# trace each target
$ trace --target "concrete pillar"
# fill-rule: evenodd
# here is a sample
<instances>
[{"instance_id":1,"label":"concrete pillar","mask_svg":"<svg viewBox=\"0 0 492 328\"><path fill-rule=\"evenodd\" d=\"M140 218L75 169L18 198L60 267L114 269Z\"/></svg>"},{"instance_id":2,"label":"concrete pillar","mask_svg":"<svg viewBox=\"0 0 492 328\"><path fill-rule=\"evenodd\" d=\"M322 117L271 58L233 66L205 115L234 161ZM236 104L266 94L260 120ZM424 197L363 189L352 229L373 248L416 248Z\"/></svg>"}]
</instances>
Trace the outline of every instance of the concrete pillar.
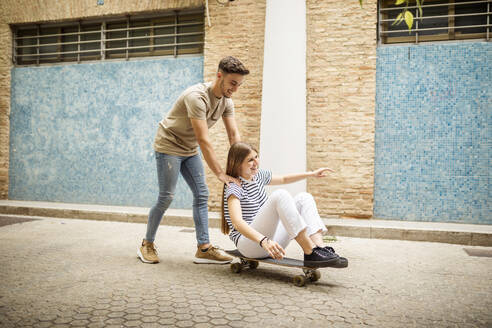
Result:
<instances>
[{"instance_id":1,"label":"concrete pillar","mask_svg":"<svg viewBox=\"0 0 492 328\"><path fill-rule=\"evenodd\" d=\"M262 102L260 138L260 167L271 169L274 174L281 175L287 173L305 172L306 168L306 4L304 0L267 0L265 26ZM306 180L280 187L287 189L292 195L306 190ZM269 191L278 187L270 187Z\"/></svg>"}]
</instances>

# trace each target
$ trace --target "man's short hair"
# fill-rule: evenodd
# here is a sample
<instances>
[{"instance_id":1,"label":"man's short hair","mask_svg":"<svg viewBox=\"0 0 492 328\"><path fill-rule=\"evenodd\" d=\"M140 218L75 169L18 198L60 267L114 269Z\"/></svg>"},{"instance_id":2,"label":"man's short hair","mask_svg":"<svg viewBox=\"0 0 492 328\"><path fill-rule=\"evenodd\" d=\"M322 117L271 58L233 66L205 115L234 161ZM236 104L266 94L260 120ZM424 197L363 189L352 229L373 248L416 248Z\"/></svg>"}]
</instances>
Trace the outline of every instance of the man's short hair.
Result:
<instances>
[{"instance_id":1,"label":"man's short hair","mask_svg":"<svg viewBox=\"0 0 492 328\"><path fill-rule=\"evenodd\" d=\"M223 72L227 74L234 73L242 75L247 75L249 74L249 70L245 68L243 64L236 58L231 56L227 56L220 61L219 65L218 70Z\"/></svg>"}]
</instances>

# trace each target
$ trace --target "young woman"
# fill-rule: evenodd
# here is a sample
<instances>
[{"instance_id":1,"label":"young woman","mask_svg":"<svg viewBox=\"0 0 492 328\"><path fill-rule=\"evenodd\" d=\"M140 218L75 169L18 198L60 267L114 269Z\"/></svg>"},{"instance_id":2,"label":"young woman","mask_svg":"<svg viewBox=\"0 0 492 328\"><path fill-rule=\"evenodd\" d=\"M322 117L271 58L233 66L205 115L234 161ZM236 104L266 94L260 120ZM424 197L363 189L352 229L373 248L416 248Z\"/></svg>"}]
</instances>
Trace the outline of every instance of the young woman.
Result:
<instances>
[{"instance_id":1,"label":"young woman","mask_svg":"<svg viewBox=\"0 0 492 328\"><path fill-rule=\"evenodd\" d=\"M324 177L326 172L331 170L324 167L311 172L279 176L275 176L269 171L260 169L257 151L248 144L240 142L232 145L228 154L226 174L239 179L242 185L231 183L224 185L222 208L222 232L229 235L239 251L246 257L257 258L271 257L280 260L285 254L284 250L292 239L295 239L304 251L304 261L306 266L327 267L347 267L348 261L344 258L338 256L332 248L325 245L323 241L322 234L326 229L318 213L314 199L310 194L304 192L292 197L286 190L276 190L268 197L265 191L265 185L275 185L291 183L310 177Z\"/></svg>"}]
</instances>

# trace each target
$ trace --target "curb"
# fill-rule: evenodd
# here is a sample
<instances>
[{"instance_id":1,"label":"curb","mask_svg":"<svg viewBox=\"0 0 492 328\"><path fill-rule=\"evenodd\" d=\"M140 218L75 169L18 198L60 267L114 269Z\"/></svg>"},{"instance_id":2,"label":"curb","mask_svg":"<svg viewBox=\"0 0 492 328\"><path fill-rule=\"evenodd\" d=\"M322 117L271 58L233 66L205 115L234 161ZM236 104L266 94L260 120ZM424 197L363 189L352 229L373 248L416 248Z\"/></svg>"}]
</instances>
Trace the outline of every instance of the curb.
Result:
<instances>
[{"instance_id":1,"label":"curb","mask_svg":"<svg viewBox=\"0 0 492 328\"><path fill-rule=\"evenodd\" d=\"M386 239L445 243L476 246L485 246L492 247L492 225L477 225L453 223L417 222L386 220L332 219L323 219L328 230L327 235L365 238ZM0 214L12 215L63 218L140 223L147 223L149 208L74 204L21 201L0 200ZM162 220L161 224L175 226L194 227L191 210L173 209L168 209ZM220 213L214 212L209 212L209 228L220 228Z\"/></svg>"},{"instance_id":2,"label":"curb","mask_svg":"<svg viewBox=\"0 0 492 328\"><path fill-rule=\"evenodd\" d=\"M73 219L95 220L102 221L111 221L135 223L147 223L148 218L149 208L139 207L124 207L116 206L96 205L57 203L22 201L4 201L0 200L0 214L9 215L30 216ZM194 227L194 222L192 216L192 210L174 209L168 209L161 222L162 225ZM209 227L216 228L220 228L220 218L219 213L209 212Z\"/></svg>"},{"instance_id":3,"label":"curb","mask_svg":"<svg viewBox=\"0 0 492 328\"><path fill-rule=\"evenodd\" d=\"M466 231L461 231L457 229L437 228L414 228L402 227L396 228L392 227L370 226L351 225L350 223L342 224L331 223L329 218L324 220L329 235L365 238L403 240L411 241L434 242L475 246L483 246L492 247L492 232Z\"/></svg>"}]
</instances>

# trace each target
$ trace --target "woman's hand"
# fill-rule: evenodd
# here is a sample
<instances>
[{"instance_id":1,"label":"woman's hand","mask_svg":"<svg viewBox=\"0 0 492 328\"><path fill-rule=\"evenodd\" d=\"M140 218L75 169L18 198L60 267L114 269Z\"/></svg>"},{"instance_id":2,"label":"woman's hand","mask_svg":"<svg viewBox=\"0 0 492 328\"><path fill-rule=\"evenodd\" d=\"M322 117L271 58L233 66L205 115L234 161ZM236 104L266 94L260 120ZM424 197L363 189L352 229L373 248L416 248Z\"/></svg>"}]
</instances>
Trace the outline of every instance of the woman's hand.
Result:
<instances>
[{"instance_id":1,"label":"woman's hand","mask_svg":"<svg viewBox=\"0 0 492 328\"><path fill-rule=\"evenodd\" d=\"M318 169L313 171L312 174L313 177L325 177L327 176L326 172L333 172L335 171L329 168L320 168Z\"/></svg>"},{"instance_id":2,"label":"woman's hand","mask_svg":"<svg viewBox=\"0 0 492 328\"><path fill-rule=\"evenodd\" d=\"M276 242L269 239L266 239L262 244L262 248L266 250L270 256L271 257L278 260L282 259L285 255L285 252L283 248Z\"/></svg>"}]
</instances>

